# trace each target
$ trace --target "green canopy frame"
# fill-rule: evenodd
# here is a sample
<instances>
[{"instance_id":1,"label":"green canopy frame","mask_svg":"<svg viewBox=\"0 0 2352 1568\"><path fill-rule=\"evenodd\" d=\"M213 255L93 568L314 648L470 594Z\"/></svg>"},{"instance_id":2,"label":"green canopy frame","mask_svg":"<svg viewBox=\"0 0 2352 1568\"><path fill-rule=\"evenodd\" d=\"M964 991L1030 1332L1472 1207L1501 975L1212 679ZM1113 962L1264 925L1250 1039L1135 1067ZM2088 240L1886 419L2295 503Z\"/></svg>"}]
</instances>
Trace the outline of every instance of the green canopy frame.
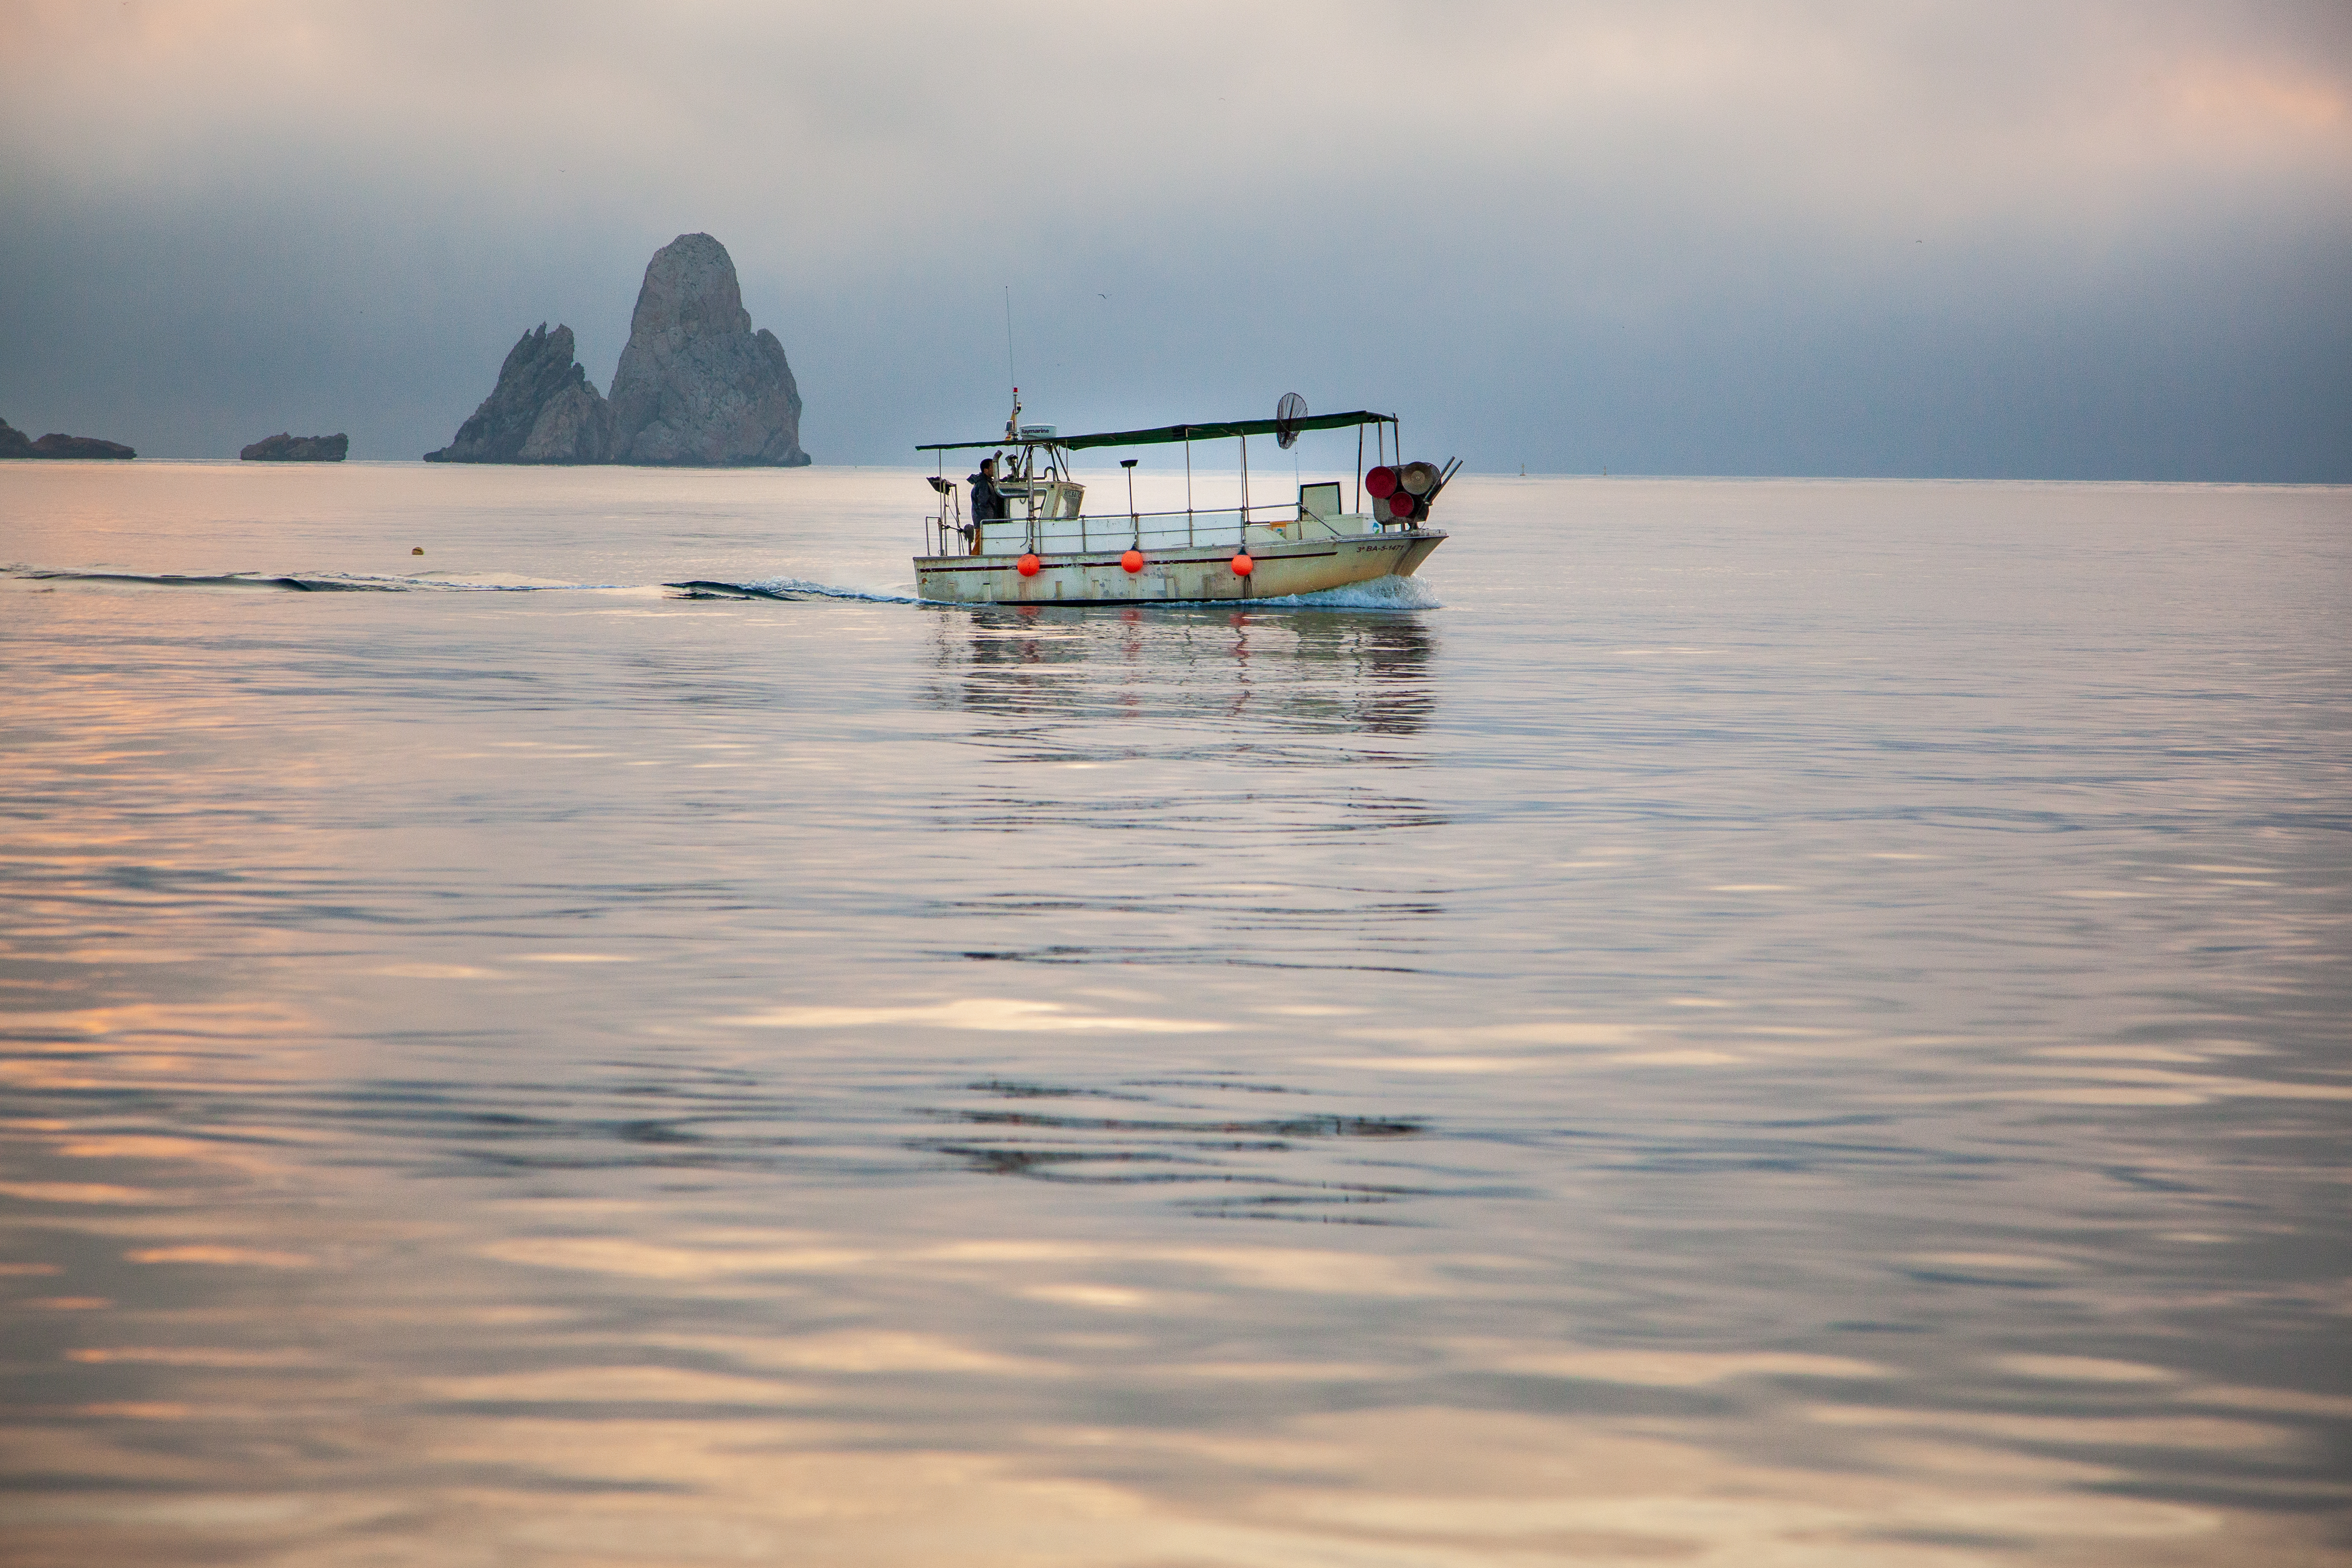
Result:
<instances>
[{"instance_id":1,"label":"green canopy frame","mask_svg":"<svg viewBox=\"0 0 2352 1568\"><path fill-rule=\"evenodd\" d=\"M1055 446L1072 450L1097 447L1165 444L1276 434L1285 428L1307 431L1397 422L1395 416L1360 410L1342 414L1306 417L1286 425L1267 419L1171 426L1154 428L1027 439L1001 437L986 440L919 445L917 451L940 451L1026 445Z\"/></svg>"}]
</instances>

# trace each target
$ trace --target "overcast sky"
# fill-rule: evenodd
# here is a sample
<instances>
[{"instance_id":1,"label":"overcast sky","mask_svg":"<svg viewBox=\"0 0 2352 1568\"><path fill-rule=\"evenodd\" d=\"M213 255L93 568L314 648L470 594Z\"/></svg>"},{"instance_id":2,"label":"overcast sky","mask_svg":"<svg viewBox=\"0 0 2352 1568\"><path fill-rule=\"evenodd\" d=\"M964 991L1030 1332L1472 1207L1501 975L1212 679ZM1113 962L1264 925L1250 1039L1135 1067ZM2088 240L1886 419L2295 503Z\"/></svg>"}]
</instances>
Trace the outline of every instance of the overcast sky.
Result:
<instances>
[{"instance_id":1,"label":"overcast sky","mask_svg":"<svg viewBox=\"0 0 2352 1568\"><path fill-rule=\"evenodd\" d=\"M1290 389L1320 411L1370 405L1402 414L1415 445L1488 470L2352 480L2352 5L2129 3L1543 4L824 5L693 3L331 4L331 0L0 0L0 415L23 429L108 436L157 456L226 456L263 434L349 431L354 458L412 458L451 438L520 333L543 321L572 326L591 380L608 388L646 258L681 231L715 233L734 255L751 316L783 340L807 404L802 441L821 464L909 462L916 441L985 433L1004 416L1006 286L1028 414L1072 428L1264 415Z\"/></svg>"}]
</instances>

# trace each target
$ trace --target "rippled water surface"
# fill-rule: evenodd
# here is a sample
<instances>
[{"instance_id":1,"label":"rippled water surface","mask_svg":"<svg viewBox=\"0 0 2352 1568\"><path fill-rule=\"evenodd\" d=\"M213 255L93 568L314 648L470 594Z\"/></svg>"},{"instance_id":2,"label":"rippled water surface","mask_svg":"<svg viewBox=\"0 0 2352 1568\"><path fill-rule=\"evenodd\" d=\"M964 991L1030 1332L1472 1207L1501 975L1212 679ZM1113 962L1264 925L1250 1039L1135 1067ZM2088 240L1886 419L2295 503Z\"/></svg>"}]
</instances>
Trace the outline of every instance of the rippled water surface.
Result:
<instances>
[{"instance_id":1,"label":"rippled water surface","mask_svg":"<svg viewBox=\"0 0 2352 1568\"><path fill-rule=\"evenodd\" d=\"M1464 479L1418 594L1267 608L973 611L907 603L923 489L911 475L136 464L0 468L0 1521L12 1563L1335 1565L2352 1562L2351 977L2352 493L2323 489Z\"/></svg>"}]
</instances>

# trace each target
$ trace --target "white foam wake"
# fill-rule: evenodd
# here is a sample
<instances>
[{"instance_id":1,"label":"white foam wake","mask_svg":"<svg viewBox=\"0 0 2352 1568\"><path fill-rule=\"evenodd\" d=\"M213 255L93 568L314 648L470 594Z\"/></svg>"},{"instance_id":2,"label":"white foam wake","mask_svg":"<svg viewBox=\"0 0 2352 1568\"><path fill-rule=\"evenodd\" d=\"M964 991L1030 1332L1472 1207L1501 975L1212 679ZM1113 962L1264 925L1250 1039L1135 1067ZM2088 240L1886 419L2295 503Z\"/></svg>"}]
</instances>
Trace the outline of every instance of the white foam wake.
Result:
<instances>
[{"instance_id":1,"label":"white foam wake","mask_svg":"<svg viewBox=\"0 0 2352 1568\"><path fill-rule=\"evenodd\" d=\"M1431 586L1415 577L1390 575L1317 592L1250 601L1251 607L1267 606L1381 610L1419 610L1443 607L1443 603Z\"/></svg>"},{"instance_id":2,"label":"white foam wake","mask_svg":"<svg viewBox=\"0 0 2352 1568\"><path fill-rule=\"evenodd\" d=\"M918 595L896 589L864 588L825 584L801 578L782 576L760 581L745 585L764 594L803 595L868 602L918 604L924 603Z\"/></svg>"}]
</instances>

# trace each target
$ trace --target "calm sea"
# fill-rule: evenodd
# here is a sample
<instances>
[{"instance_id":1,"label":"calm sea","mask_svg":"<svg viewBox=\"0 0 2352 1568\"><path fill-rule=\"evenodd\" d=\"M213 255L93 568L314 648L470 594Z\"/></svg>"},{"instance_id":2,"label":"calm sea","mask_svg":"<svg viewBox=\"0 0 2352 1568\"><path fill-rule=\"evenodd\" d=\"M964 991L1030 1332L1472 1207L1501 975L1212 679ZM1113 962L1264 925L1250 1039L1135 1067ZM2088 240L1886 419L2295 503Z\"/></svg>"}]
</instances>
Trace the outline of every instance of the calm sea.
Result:
<instances>
[{"instance_id":1,"label":"calm sea","mask_svg":"<svg viewBox=\"0 0 2352 1568\"><path fill-rule=\"evenodd\" d=\"M1509 1564L2241 1564L2352 1562L2352 491L2308 489L1463 479L1417 592L1283 607L1008 612L908 602L924 488L913 472L665 473L151 463L0 466L0 1552L12 1564L1099 1564L1447 1568Z\"/></svg>"}]
</instances>

